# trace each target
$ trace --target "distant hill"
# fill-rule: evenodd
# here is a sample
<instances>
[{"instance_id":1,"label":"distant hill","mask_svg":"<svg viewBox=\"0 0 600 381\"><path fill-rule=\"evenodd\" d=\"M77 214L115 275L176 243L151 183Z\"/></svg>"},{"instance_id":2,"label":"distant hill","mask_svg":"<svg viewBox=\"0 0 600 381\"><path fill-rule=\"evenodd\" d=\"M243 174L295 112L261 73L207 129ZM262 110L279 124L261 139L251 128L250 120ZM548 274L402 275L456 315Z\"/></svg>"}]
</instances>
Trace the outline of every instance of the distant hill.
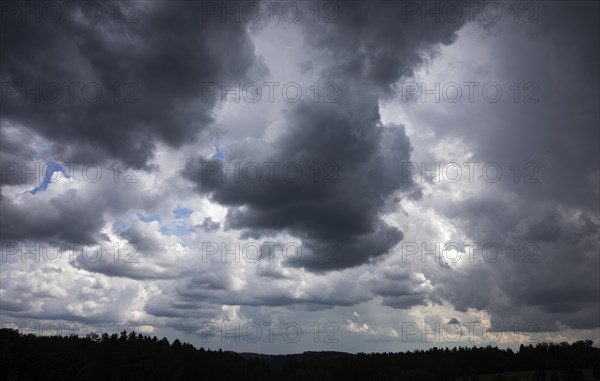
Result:
<instances>
[{"instance_id":1,"label":"distant hill","mask_svg":"<svg viewBox=\"0 0 600 381\"><path fill-rule=\"evenodd\" d=\"M292 359L301 362L311 360L331 360L353 356L352 354L344 352L328 351L317 352L315 351L307 351L301 354L275 355L251 353L245 352L239 354L243 357L251 359L258 359L262 361L272 369L277 370L283 369L286 362Z\"/></svg>"},{"instance_id":2,"label":"distant hill","mask_svg":"<svg viewBox=\"0 0 600 381\"><path fill-rule=\"evenodd\" d=\"M283 358L292 356L304 359L335 359L343 357L353 356L353 354L345 352L331 351L306 351L301 354L275 355L246 352L239 353L242 357L251 358L266 359Z\"/></svg>"}]
</instances>

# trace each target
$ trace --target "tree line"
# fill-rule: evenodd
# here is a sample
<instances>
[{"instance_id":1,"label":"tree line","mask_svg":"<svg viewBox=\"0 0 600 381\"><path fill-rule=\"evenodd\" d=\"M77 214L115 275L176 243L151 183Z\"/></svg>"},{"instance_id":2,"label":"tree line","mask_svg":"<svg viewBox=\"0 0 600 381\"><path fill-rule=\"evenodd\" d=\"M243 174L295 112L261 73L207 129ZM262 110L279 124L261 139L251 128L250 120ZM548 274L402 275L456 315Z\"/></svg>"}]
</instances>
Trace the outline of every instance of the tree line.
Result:
<instances>
[{"instance_id":1,"label":"tree line","mask_svg":"<svg viewBox=\"0 0 600 381\"><path fill-rule=\"evenodd\" d=\"M160 339L132 332L128 333L79 336L39 336L32 334L23 334L11 329L0 329L0 378L4 380L26 381L33 380L123 380L127 381L148 380L303 380L384 381L409 380L496 381L521 379L559 381L600 380L600 348L594 347L591 340L568 343L542 343L535 345L521 345L517 351L489 346L481 347L434 348L409 352L389 353L371 353L309 352L291 355L273 355L241 354L222 350L212 351L175 340L171 343L165 338ZM502 374L504 372L523 372L527 377Z\"/></svg>"}]
</instances>

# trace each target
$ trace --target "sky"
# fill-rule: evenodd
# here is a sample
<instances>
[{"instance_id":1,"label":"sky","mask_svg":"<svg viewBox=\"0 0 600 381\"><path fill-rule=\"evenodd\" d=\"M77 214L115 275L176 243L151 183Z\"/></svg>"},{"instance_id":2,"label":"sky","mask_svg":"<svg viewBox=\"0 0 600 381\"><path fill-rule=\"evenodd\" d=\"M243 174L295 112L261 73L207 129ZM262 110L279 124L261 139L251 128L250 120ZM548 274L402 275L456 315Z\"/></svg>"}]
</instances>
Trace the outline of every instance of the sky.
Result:
<instances>
[{"instance_id":1,"label":"sky","mask_svg":"<svg viewBox=\"0 0 600 381\"><path fill-rule=\"evenodd\" d=\"M476 345L518 348L522 344L590 339L600 346L600 268L599 3L594 1L285 1L155 1L1 3L0 91L0 325L42 335L135 332L189 342L197 347L274 354L310 351L380 352Z\"/></svg>"}]
</instances>

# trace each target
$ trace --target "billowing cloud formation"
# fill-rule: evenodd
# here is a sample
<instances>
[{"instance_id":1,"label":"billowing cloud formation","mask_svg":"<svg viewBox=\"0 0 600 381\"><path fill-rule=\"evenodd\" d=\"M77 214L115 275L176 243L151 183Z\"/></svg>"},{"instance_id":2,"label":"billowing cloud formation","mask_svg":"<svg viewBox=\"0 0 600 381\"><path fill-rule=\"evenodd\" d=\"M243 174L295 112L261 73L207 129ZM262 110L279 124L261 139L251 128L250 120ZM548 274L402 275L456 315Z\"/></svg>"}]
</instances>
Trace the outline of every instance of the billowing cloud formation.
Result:
<instances>
[{"instance_id":1,"label":"billowing cloud formation","mask_svg":"<svg viewBox=\"0 0 600 381\"><path fill-rule=\"evenodd\" d=\"M370 114L350 113L337 105L316 107L310 103L294 109L290 118L294 123L282 137L272 144L260 146L260 158L243 147L231 153L229 162L205 159L189 162L184 174L196 182L199 190L210 194L213 201L230 206L225 227L244 230L249 237L285 231L308 242L330 243L335 246L334 259L317 261L306 256L300 264L313 269L341 268L360 264L368 259L385 253L402 238L400 232L386 224L379 217L386 198L401 188L406 189L411 183L403 184L398 163L410 159L410 145L402 126L377 126L378 114L375 106ZM237 181L225 171L235 170L235 163L274 163L272 178L265 173L257 182ZM322 178L317 180L310 169L316 166L329 167L320 169ZM296 180L299 170L303 175Z\"/></svg>"},{"instance_id":2,"label":"billowing cloud formation","mask_svg":"<svg viewBox=\"0 0 600 381\"><path fill-rule=\"evenodd\" d=\"M71 161L103 161L109 158L134 163L139 167L147 167L158 141L176 147L192 140L211 123L214 100L202 99L203 84L228 82L244 78L257 60L244 23L221 23L217 18L202 19L202 2L142 2L116 8L112 3L93 3L102 17L89 14L86 5L69 8L56 3L63 15L55 22L24 22L19 12L3 14L3 51L11 53L2 54L3 109L1 114L5 123L25 126L54 144L54 160Z\"/></svg>"},{"instance_id":3,"label":"billowing cloud formation","mask_svg":"<svg viewBox=\"0 0 600 381\"><path fill-rule=\"evenodd\" d=\"M356 266L389 252L402 238L401 232L381 219L385 201L397 191L410 191L413 187L411 180L402 170L402 164L410 160L410 143L402 126L382 125L377 101L389 93L397 81L407 74L440 44L451 43L462 23L426 25L418 19L400 24L398 17L403 9L401 3L385 3L349 2L341 5L339 16L342 22L314 24L311 19L303 27L306 49L320 55L327 51L327 58L311 64L311 70L319 70L320 81L341 84L341 102L324 103L304 102L290 106L285 115L286 122L283 134L271 144L246 143L236 147L228 157L228 165L234 169L237 161L243 168L249 163L276 163L281 167L275 169L275 177L261 176L258 182L223 180L228 169L218 161L202 158L188 163L184 174L196 183L200 191L211 195L212 200L231 207L226 220L226 227L244 230L247 235L257 236L283 230L305 241L332 242L338 247L334 261L321 261L305 258L299 264L314 271ZM316 164L321 166L330 165L335 183L315 179L310 172ZM291 163L304 173L300 181L286 181L283 171Z\"/></svg>"},{"instance_id":4,"label":"billowing cloud formation","mask_svg":"<svg viewBox=\"0 0 600 381\"><path fill-rule=\"evenodd\" d=\"M407 345L403 323L416 323L423 332L445 323L464 330L464 324L494 322L502 332L533 323L540 341L588 338L598 330L598 202L599 196L597 3L538 3L535 23L515 23L513 3L503 3L503 20L466 23L416 14L403 19L403 2L344 1L320 10L318 23L308 2L300 21L246 23L245 19L223 21L218 14L203 20L201 2L154 2L137 3L136 23L115 22L109 4L97 24L81 18L23 24L10 13L2 24L2 114L0 120L0 220L1 288L0 321L132 322L171 339L184 335L198 345L262 352L298 352L303 350L394 351L439 344L423 343L417 333ZM309 344L271 343L265 327L260 348L244 341L201 341L205 323L215 324L299 322L307 334ZM298 82L305 93L299 102L217 102L220 94L203 100L202 84L263 81ZM469 101L465 93L457 103L403 99L402 81L424 82L431 91L436 82L497 81L504 91L501 102ZM421 164L479 162L473 182L468 181L465 166L460 182L423 180L402 169L407 160ZM434 260L431 249L448 241L479 242L473 261L465 251L459 261ZM66 250L54 261L54 250L39 251L47 243L91 245L103 249L101 259L86 258L84 250ZM311 339L316 324L336 323L338 346L322 346ZM538 103L513 102L515 83L525 96L524 83L536 82ZM36 84L61 83L64 101L48 102L56 87L46 86L46 98L34 103ZM504 170L501 182L482 180L482 163L496 162ZM53 181L43 180L43 167L31 174L33 164L56 161L68 172L52 171ZM505 250L497 262L483 259L480 246L494 241ZM104 90L96 103L82 98L81 87L92 82ZM272 256L255 260L254 247L271 242L279 244ZM103 169L98 181L83 177L82 164L98 161L86 175L93 178L97 167ZM406 255L410 242L429 254ZM140 169L134 172L124 163L116 172L113 162L134 162ZM71 104L66 82L79 82ZM115 103L113 82L123 85ZM313 98L315 81L322 93L316 103ZM520 258L514 260L513 244L520 243ZM475 344L499 344L482 340L481 331ZM290 261L299 245L302 257ZM81 163L73 172L65 162ZM140 100L135 103L123 102L128 95ZM538 182L523 182L524 176L533 176ZM536 249L531 263L527 247ZM466 341L441 345L474 345ZM517 161L520 179L513 180ZM132 15L123 7L122 20ZM323 22L331 14L337 22ZM207 244L219 251L207 253Z\"/></svg>"},{"instance_id":5,"label":"billowing cloud formation","mask_svg":"<svg viewBox=\"0 0 600 381\"><path fill-rule=\"evenodd\" d=\"M450 163L495 163L503 169L502 179L497 182L484 181L479 170L472 184L465 180L467 172L463 166L463 181L455 184L447 181L428 185L420 205L411 218L430 212L453 232L450 238L457 241L494 242L503 245L503 256L499 261L449 267L428 263L422 271L436 289L429 297L450 301L458 310L465 311L471 308L488 311L504 328L516 322L535 322L541 330L559 330L567 326L583 329L597 327L599 313L598 235L599 181L598 114L595 110L599 98L598 65L597 3L585 3L576 9L563 2L538 3L537 22L511 30L512 20L493 25L491 34L473 24L462 30L461 41L442 53L445 58L420 73L414 80L425 82L430 90L437 83L477 81L483 83L494 81L503 87L503 100L495 104L479 100L469 103L464 93L461 103L435 102L431 96L426 103L404 104L402 121L409 127L408 119L417 123L409 133L414 148L413 159L416 163L426 162L431 169L435 162ZM509 86L516 84L522 88L528 81L538 86L535 103L514 102ZM535 249L535 262L524 262L528 243ZM516 262L513 257L515 241L520 245L520 258ZM423 236L425 242L446 242L447 237L433 239ZM515 179L515 162L520 168L519 178ZM519 60L506 59L519 51ZM533 182L525 181L524 176L533 174ZM550 59L551 65L541 64Z\"/></svg>"}]
</instances>

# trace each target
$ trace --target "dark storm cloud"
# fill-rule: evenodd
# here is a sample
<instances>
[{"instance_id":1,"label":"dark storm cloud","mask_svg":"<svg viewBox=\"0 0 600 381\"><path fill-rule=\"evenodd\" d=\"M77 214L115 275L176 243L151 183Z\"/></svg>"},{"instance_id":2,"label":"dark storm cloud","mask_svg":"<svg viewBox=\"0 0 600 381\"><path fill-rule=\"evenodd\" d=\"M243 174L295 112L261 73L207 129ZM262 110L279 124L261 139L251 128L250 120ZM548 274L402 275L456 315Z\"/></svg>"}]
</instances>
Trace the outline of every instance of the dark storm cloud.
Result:
<instances>
[{"instance_id":1,"label":"dark storm cloud","mask_svg":"<svg viewBox=\"0 0 600 381\"><path fill-rule=\"evenodd\" d=\"M326 75L341 80L364 81L368 85L386 93L391 91L396 81L411 74L414 68L426 61L428 55L434 53L438 44L451 44L456 38L456 33L468 19L462 17L453 22L444 21L438 22L433 18L423 20L420 13L409 16L404 1L351 1L339 3L339 23L313 23L309 20L304 24L307 41L313 47L332 56L332 66L328 68ZM445 3L432 1L426 4L434 8Z\"/></svg>"},{"instance_id":2,"label":"dark storm cloud","mask_svg":"<svg viewBox=\"0 0 600 381\"><path fill-rule=\"evenodd\" d=\"M419 120L433 132L431 140L415 137L412 146L429 147L441 141L454 142L456 138L470 151L469 161L480 163L499 162L504 170L502 181L492 184L483 182L463 198L443 197L442 187L454 188L453 184L429 184L437 188L432 197L423 199L424 204L464 235L459 241L496 242L504 246L504 255L498 263L478 263L455 267L426 264L424 273L436 290L428 298L449 301L459 312L472 308L486 311L503 327L509 327L516 322L534 322L543 330L556 331L568 326L572 328L597 328L600 312L598 238L599 183L598 178L600 166L598 105L599 99L598 74L600 43L597 18L600 5L596 2L536 2L539 7L538 22L516 26L512 21L488 26L491 33L471 40L491 44L490 57L466 66L473 74L464 75L465 80L481 80L488 78L509 83L532 81L540 86L538 103L528 104L509 102L482 105L470 109L457 103L441 107L441 113L436 104L411 120ZM521 251L521 260L516 264L508 247L514 239L522 244L533 242L539 246L535 263L522 263L526 252ZM530 161L536 164L536 183L526 183L514 180L509 169L516 161L521 167ZM430 160L428 150L423 150L420 159ZM450 82L452 75L437 77ZM462 49L475 47L463 45Z\"/></svg>"},{"instance_id":3,"label":"dark storm cloud","mask_svg":"<svg viewBox=\"0 0 600 381\"><path fill-rule=\"evenodd\" d=\"M401 233L381 220L379 214L386 198L396 190L409 188L410 183L403 184L401 172L397 163L409 159L410 145L402 127L376 125L379 117L375 104L371 114L351 113L337 106L320 106L305 104L292 111L289 132L269 147L264 162L285 163L293 162L303 169L303 177L296 181L286 181L282 172L276 172L271 182L266 175L258 182L235 182L233 178L222 180L220 174L203 178L203 171L211 165L218 165L222 162L202 158L188 163L184 174L196 183L200 191L211 195L212 200L230 206L226 219L226 228L244 230L247 235L254 236L269 232L286 231L306 242L332 243L338 248L329 260L315 261L313 256L304 255L298 263L313 270L340 268L358 265L370 258L384 254L402 238ZM335 163L337 170L335 174L337 182L332 183L316 182L308 170L314 162ZM258 161L255 156L237 156L234 148L231 163L238 161L245 163ZM218 169L225 172L227 164L223 163Z\"/></svg>"},{"instance_id":4,"label":"dark storm cloud","mask_svg":"<svg viewBox=\"0 0 600 381\"><path fill-rule=\"evenodd\" d=\"M95 234L99 232L104 224L104 214L91 208L87 200L79 196L75 190L70 190L67 198L54 198L47 202L35 200L29 204L30 207L35 206L35 211L25 212L22 204L3 196L0 199L0 205L2 212L0 219L1 224L2 240L54 240L86 243L95 241Z\"/></svg>"},{"instance_id":5,"label":"dark storm cloud","mask_svg":"<svg viewBox=\"0 0 600 381\"><path fill-rule=\"evenodd\" d=\"M567 223L562 215L554 210L549 210L526 218L520 221L516 227L518 231L514 238L522 241L535 242L543 242L545 241L558 243L561 242L576 244L583 239L589 237L598 232L599 226L591 220L589 216L585 214L580 215L574 220Z\"/></svg>"},{"instance_id":6,"label":"dark storm cloud","mask_svg":"<svg viewBox=\"0 0 600 381\"><path fill-rule=\"evenodd\" d=\"M520 26L521 30L518 35L502 30L502 37L494 39L493 57L501 62L489 78L500 78L508 83L531 81L539 86L538 103L532 104L514 103L482 104L477 113L468 119L458 118L449 121L446 115L431 115L430 123L435 126L436 137L460 136L473 152L472 161L483 163L494 161L500 163L505 171L503 186L518 193L522 197L541 202L548 201L596 213L599 205L599 147L600 136L598 107L599 93L600 43L597 16L600 11L600 3L592 1L581 1L574 4L567 1L536 2L539 15L537 22ZM523 181L513 182L508 167L517 161L521 163L534 162L538 168L536 176L540 183L524 186ZM516 54L520 57L514 60L504 59ZM468 80L479 80L478 75L474 75ZM510 28L508 21L504 27Z\"/></svg>"},{"instance_id":7,"label":"dark storm cloud","mask_svg":"<svg viewBox=\"0 0 600 381\"><path fill-rule=\"evenodd\" d=\"M320 54L326 52L327 62L302 62L303 67L308 66L319 72L322 81L332 81L341 85L340 103L320 103L300 102L287 108L285 132L272 144L243 143L234 147L227 159L228 163L273 162L283 165L290 162L298 164L305 176L294 182L287 181L275 172L275 179L271 183L265 175L256 182L221 181L222 166L218 175L203 178L203 169L221 162L204 158L190 160L183 174L196 183L199 191L210 195L212 200L230 207L225 223L225 228L242 230L246 237L285 231L306 242L333 242L338 248L334 260L320 261L305 256L295 264L313 271L340 269L359 265L385 254L402 239L402 233L381 219L388 198L396 193L415 191L411 179L403 179L401 163L410 160L411 146L403 126L383 126L380 119L378 104L380 98L389 94L395 82L406 75L440 44L452 42L461 23L423 23L417 18L411 22L401 22L401 2L339 2L339 22L331 24L308 21L301 27L306 39L306 49ZM336 183L314 182L309 171L315 162L322 164L334 163Z\"/></svg>"},{"instance_id":8,"label":"dark storm cloud","mask_svg":"<svg viewBox=\"0 0 600 381\"><path fill-rule=\"evenodd\" d=\"M77 259L69 269L88 270L90 276L109 275L114 283L136 280L134 288L157 284L161 290L123 301L123 311L141 303L146 314L168 319L168 326L185 331L197 331L202 320L220 316L223 304L259 307L299 306L310 311L353 305L374 299L389 308L408 309L428 303L450 305L457 311L484 310L505 330L530 321L542 331L597 328L600 314L598 238L598 57L597 2L541 2L540 23L525 26L519 40L533 37L538 43L519 45L512 39L492 38L500 73L493 72L509 82L534 80L541 85L540 102L521 109L488 104L476 106L481 120L455 110L437 115L429 108L425 119L409 118L414 135L409 138L402 124L382 124L378 103L395 100L396 84L426 62L440 44L451 44L464 22L421 22L419 15L402 21L402 1L339 1L337 23L314 23L309 15L288 28L306 38L299 71L339 85L339 103L312 103L305 100L284 108L281 134L268 142L248 139L226 148L225 159L194 157L156 193L142 186L123 189L108 181L63 192L9 198L0 194L1 240L114 243L100 231L112 221L116 236L138 244L141 263L129 266L106 257L96 264ZM0 133L0 164L44 159L82 161L128 160L148 170L158 143L180 148L212 124L215 102L201 100L203 82L215 83L254 80L264 72L244 23L201 19L200 1L140 3L136 23L114 22L109 16L94 24L81 20L24 24L10 17L2 25L1 83L22 84L28 89L46 84L72 82L98 84L104 93L98 102L87 101L76 91L74 102L21 102L19 93L2 98L2 129ZM228 242L234 229L244 238L293 236L291 240L302 243L302 258L269 267L266 261L246 266L207 266L197 254L194 259L169 251L168 238L140 222L119 233L116 221L132 209L146 215L171 215L173 201L187 197L191 183L199 193L228 208L225 219L215 222L209 216L189 230L203 240L223 228ZM377 262L403 239L405 234L382 219L403 197L422 198L415 209L425 212L412 220L451 225L456 240L505 243L509 240L539 243L538 263L514 262L507 251L498 263L438 264L399 265L389 269L361 264ZM419 187L402 173L402 163L410 161L414 146L429 155L444 138L456 138L468 146L474 162L500 162L505 170L503 181L449 197L451 191L422 196ZM74 284L67 297L40 313L35 302L58 299L49 287L21 286L30 273L20 272L21 277L2 284L9 291L0 308L14 316L87 319L65 310L68 303L95 300L120 290L103 289L92 296L82 293L82 283ZM272 182L265 168L259 181L233 181L229 170L237 163L277 163ZM513 183L508 168L514 161L539 163L538 184ZM136 103L114 102L113 83L130 84L121 95L133 90ZM290 162L302 169L302 177L292 182L280 170ZM21 176L0 176L2 186L31 182ZM257 118L248 114L248 136L255 137ZM301 266L312 272L331 271L317 276L284 266ZM322 245L319 260L313 256L313 242ZM478 67L472 79L478 81L488 68ZM70 278L52 274L43 280ZM208 167L219 169L203 179ZM431 141L421 137L431 127ZM319 180L315 181L315 164L319 166ZM447 324L459 324L454 317Z\"/></svg>"},{"instance_id":9,"label":"dark storm cloud","mask_svg":"<svg viewBox=\"0 0 600 381\"><path fill-rule=\"evenodd\" d=\"M600 3L593 1L579 1L576 6L566 1L553 1L539 3L541 10L539 28L533 32L539 37L547 38L554 44L560 47L562 54L574 56L576 66L572 69L583 70L582 74L588 78L590 84L597 84L600 79L600 48L600 35L598 31L598 15L600 11Z\"/></svg>"},{"instance_id":10,"label":"dark storm cloud","mask_svg":"<svg viewBox=\"0 0 600 381\"><path fill-rule=\"evenodd\" d=\"M18 185L24 183L31 183L36 180L35 176L27 176L21 175L20 171L21 163L29 163L33 162L36 156L36 152L34 148L31 144L27 144L24 142L33 142L33 137L31 132L23 129L18 129L10 130L7 128L0 128L0 185Z\"/></svg>"},{"instance_id":11,"label":"dark storm cloud","mask_svg":"<svg viewBox=\"0 0 600 381\"><path fill-rule=\"evenodd\" d=\"M597 302L600 297L597 286L600 281L598 270L600 266L598 255L598 227L585 214L571 216L548 210L547 203L536 212L528 199L517 201L517 205L505 205L507 211L501 212L497 205L476 202L472 197L469 203L459 203L454 206L453 222L481 242L498 242L502 247L502 254L497 262L484 261L480 250L475 250L476 264L464 268L437 267L427 274L436 288L433 294L452 303L457 310L462 311L473 308L490 312L494 320L505 328L516 322L533 322L543 330L553 331L561 329L557 322L576 328L592 328L597 326L600 308ZM513 249L515 240L520 248L519 260L515 262ZM523 246L529 243L535 244L533 251L529 251ZM527 256L532 262L524 261Z\"/></svg>"},{"instance_id":12,"label":"dark storm cloud","mask_svg":"<svg viewBox=\"0 0 600 381\"><path fill-rule=\"evenodd\" d=\"M2 25L1 79L3 84L2 118L13 124L21 125L41 135L59 147L59 157L53 160L100 161L111 158L134 163L146 168L158 141L176 147L194 139L198 132L211 123L214 100L201 100L202 84L206 82L225 82L243 78L255 62L254 48L242 23L221 23L212 18L204 21L201 16L201 2L175 2L153 1L135 4L135 22L122 22L130 19L130 8L122 7L121 21L114 21L114 4L93 2L97 6L101 6L103 17L95 23L81 17L70 20L68 8L62 9L63 15L57 22L23 20L18 14L6 13ZM36 86L40 87L41 98L38 104L34 100ZM121 84L120 98L115 98L115 83ZM3 154L12 152L12 148L3 143ZM58 101L51 102L59 90L62 94ZM75 14L79 15L82 7L75 7ZM27 98L23 102L20 92L25 92ZM102 94L97 96L96 89L101 89Z\"/></svg>"}]
</instances>

